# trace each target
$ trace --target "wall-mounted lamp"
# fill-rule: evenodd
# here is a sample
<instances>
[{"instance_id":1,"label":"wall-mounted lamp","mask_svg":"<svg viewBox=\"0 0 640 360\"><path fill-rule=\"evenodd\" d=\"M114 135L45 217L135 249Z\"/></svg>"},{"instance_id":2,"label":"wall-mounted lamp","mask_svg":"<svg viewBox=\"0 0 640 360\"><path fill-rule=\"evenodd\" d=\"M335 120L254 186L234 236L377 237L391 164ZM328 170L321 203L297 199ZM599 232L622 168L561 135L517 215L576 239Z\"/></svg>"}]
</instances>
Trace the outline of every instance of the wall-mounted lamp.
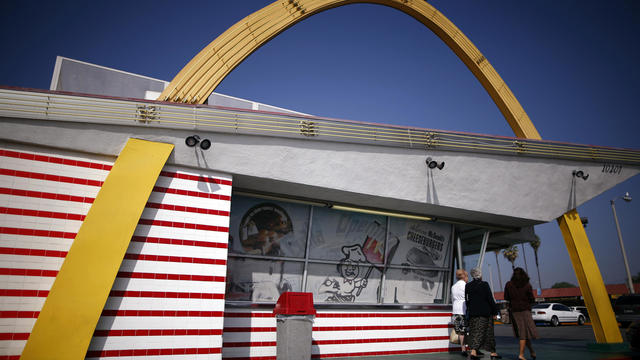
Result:
<instances>
[{"instance_id":1,"label":"wall-mounted lamp","mask_svg":"<svg viewBox=\"0 0 640 360\"><path fill-rule=\"evenodd\" d=\"M442 170L444 168L445 164L444 160L440 163L437 162L431 159L433 158L429 157L426 159L426 163L429 169L432 169L437 168L440 170Z\"/></svg>"},{"instance_id":2,"label":"wall-mounted lamp","mask_svg":"<svg viewBox=\"0 0 640 360\"><path fill-rule=\"evenodd\" d=\"M573 172L573 176L579 178L581 178L586 181L588 179L589 175L590 174L585 174L584 171L580 170L574 170Z\"/></svg>"},{"instance_id":3,"label":"wall-mounted lamp","mask_svg":"<svg viewBox=\"0 0 640 360\"><path fill-rule=\"evenodd\" d=\"M194 147L195 146L199 143L202 150L206 150L210 148L211 146L211 141L208 139L202 139L202 141L198 135L194 135L187 137L185 140L185 144L190 147Z\"/></svg>"}]
</instances>

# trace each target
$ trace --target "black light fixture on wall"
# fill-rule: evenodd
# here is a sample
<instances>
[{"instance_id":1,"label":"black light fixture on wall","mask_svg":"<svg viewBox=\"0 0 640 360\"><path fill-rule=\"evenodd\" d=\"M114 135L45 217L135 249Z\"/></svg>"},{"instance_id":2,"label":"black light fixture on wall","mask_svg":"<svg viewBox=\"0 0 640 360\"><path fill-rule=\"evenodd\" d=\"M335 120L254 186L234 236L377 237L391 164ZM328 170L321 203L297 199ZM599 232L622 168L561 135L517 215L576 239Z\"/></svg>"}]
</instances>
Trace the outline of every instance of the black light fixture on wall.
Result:
<instances>
[{"instance_id":1,"label":"black light fixture on wall","mask_svg":"<svg viewBox=\"0 0 640 360\"><path fill-rule=\"evenodd\" d=\"M429 169L432 169L437 168L440 170L442 170L444 168L445 164L445 162L443 161L439 163L431 159L433 158L429 157L426 159L426 163Z\"/></svg>"},{"instance_id":2,"label":"black light fixture on wall","mask_svg":"<svg viewBox=\"0 0 640 360\"><path fill-rule=\"evenodd\" d=\"M194 147L195 146L199 143L201 149L206 150L210 148L212 143L209 139L202 139L202 141L198 135L191 135L193 136L188 136L185 140L185 144L190 147Z\"/></svg>"},{"instance_id":3,"label":"black light fixture on wall","mask_svg":"<svg viewBox=\"0 0 640 360\"><path fill-rule=\"evenodd\" d=\"M581 170L573 170L573 176L579 178L581 178L586 181L588 179L589 175L590 174L585 174L585 172Z\"/></svg>"}]
</instances>

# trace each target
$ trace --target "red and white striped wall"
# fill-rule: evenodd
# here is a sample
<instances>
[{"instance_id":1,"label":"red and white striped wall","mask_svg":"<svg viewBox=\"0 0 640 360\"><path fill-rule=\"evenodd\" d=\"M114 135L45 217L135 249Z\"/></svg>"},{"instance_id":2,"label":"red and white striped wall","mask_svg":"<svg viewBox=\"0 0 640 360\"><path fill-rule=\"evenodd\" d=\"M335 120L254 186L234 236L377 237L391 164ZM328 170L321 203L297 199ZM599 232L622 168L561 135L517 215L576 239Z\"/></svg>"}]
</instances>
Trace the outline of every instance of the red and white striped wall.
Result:
<instances>
[{"instance_id":1,"label":"red and white striped wall","mask_svg":"<svg viewBox=\"0 0 640 360\"><path fill-rule=\"evenodd\" d=\"M355 357L431 353L436 352L459 351L460 347L449 343L449 331L451 314L450 310L415 310L411 311L391 310L364 310L343 311L319 310L313 322L312 339L312 358ZM276 360L276 321L271 311L230 310L225 313L224 330L223 357L227 359L244 360Z\"/></svg>"},{"instance_id":2,"label":"red and white striped wall","mask_svg":"<svg viewBox=\"0 0 640 360\"><path fill-rule=\"evenodd\" d=\"M222 338L229 215L232 184L231 176L165 166L154 188L134 234L89 347L87 358L139 359L162 354L162 359L220 359L222 355ZM77 156L32 148L28 150L0 148L0 359L18 359L56 276L81 224L111 167L113 162L83 154Z\"/></svg>"}]
</instances>

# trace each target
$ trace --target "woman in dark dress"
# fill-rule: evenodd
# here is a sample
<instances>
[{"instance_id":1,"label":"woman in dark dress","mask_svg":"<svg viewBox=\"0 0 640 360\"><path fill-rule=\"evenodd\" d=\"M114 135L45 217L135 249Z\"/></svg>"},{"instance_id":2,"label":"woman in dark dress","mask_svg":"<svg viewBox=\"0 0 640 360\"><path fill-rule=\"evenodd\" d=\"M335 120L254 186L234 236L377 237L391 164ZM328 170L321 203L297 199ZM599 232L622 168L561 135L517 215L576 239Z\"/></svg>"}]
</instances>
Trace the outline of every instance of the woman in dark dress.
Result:
<instances>
[{"instance_id":1,"label":"woman in dark dress","mask_svg":"<svg viewBox=\"0 0 640 360\"><path fill-rule=\"evenodd\" d=\"M493 319L498 313L498 308L496 304L491 290L487 282L482 281L482 274L480 268L473 268L470 273L473 280L465 285L465 293L467 308L467 313L469 317L469 333L467 343L471 349L470 359L480 359L478 350L482 348L490 352L491 359L499 359L502 357L496 353L496 346L494 334L494 328Z\"/></svg>"},{"instance_id":2,"label":"woman in dark dress","mask_svg":"<svg viewBox=\"0 0 640 360\"><path fill-rule=\"evenodd\" d=\"M505 300L509 302L510 318L511 316L514 334L519 340L519 359L525 360L524 353L525 346L529 349L532 359L536 360L536 354L532 346L531 339L538 339L537 330L532 318L531 309L531 304L534 303L533 291L527 274L521 267L516 267L510 281L506 283L504 295Z\"/></svg>"}]
</instances>

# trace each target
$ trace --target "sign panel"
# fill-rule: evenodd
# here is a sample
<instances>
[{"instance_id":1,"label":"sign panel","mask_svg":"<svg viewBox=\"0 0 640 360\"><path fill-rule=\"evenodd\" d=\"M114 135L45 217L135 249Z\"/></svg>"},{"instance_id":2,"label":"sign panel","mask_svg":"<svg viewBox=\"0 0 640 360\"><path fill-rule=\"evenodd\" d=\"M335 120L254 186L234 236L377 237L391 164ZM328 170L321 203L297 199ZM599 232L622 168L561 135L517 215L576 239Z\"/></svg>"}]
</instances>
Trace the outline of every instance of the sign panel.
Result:
<instances>
[{"instance_id":1,"label":"sign panel","mask_svg":"<svg viewBox=\"0 0 640 360\"><path fill-rule=\"evenodd\" d=\"M300 258L304 257L309 215L309 206L276 201L234 196L232 203L232 215L230 221L229 248L231 253L242 254L292 257Z\"/></svg>"}]
</instances>

